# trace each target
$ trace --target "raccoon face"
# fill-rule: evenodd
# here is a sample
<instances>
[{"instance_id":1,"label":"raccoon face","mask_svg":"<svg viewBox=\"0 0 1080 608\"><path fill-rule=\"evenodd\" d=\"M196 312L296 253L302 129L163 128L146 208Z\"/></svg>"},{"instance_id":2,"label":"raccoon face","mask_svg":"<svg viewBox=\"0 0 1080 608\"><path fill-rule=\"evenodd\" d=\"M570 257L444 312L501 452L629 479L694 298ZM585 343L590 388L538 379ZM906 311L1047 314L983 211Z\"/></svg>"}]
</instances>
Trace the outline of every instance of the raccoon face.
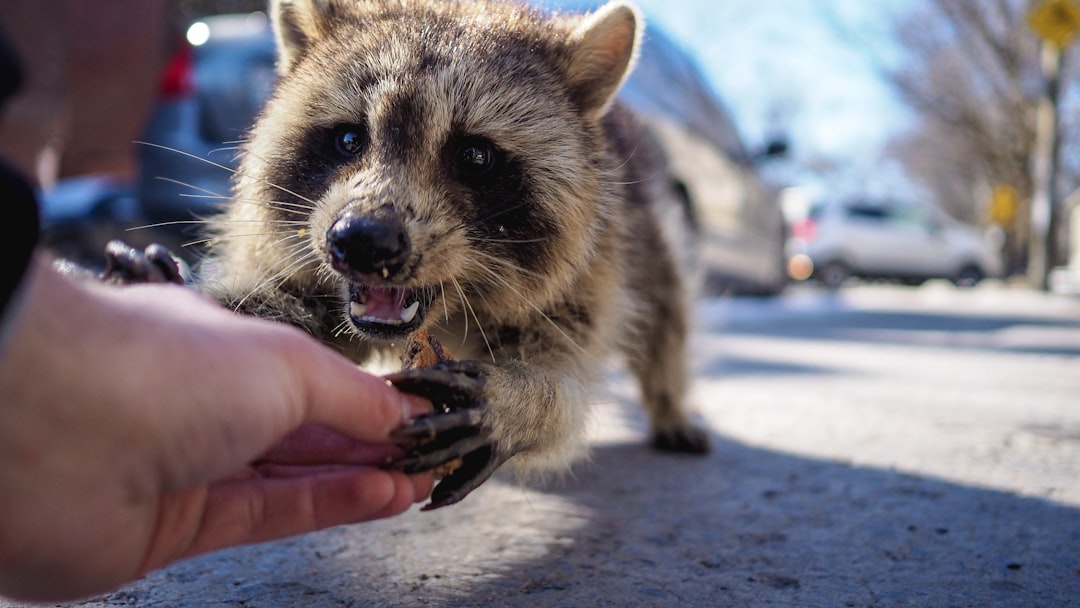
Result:
<instances>
[{"instance_id":1,"label":"raccoon face","mask_svg":"<svg viewBox=\"0 0 1080 608\"><path fill-rule=\"evenodd\" d=\"M595 256L595 233L610 219L612 195L599 121L633 61L639 20L628 5L611 5L589 17L555 19L529 9L503 3L367 2L340 0L281 0L271 4L281 54L279 86L253 132L243 172L255 199L286 201L267 208L277 222L300 222L318 258L320 279L340 286L348 323L357 334L374 339L396 339L427 324L461 315L512 322L564 292Z\"/></svg>"}]
</instances>

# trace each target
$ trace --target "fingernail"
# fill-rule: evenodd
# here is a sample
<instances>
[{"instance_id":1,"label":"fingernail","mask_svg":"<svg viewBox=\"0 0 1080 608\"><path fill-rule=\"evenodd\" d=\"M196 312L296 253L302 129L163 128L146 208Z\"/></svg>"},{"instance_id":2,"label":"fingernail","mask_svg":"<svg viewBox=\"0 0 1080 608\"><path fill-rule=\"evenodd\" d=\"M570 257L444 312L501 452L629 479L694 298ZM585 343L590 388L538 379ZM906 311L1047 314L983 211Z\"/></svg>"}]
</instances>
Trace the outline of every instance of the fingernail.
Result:
<instances>
[{"instance_id":1,"label":"fingernail","mask_svg":"<svg viewBox=\"0 0 1080 608\"><path fill-rule=\"evenodd\" d=\"M432 404L427 399L414 395L402 393L404 405L405 419L413 419L419 416L433 412Z\"/></svg>"}]
</instances>

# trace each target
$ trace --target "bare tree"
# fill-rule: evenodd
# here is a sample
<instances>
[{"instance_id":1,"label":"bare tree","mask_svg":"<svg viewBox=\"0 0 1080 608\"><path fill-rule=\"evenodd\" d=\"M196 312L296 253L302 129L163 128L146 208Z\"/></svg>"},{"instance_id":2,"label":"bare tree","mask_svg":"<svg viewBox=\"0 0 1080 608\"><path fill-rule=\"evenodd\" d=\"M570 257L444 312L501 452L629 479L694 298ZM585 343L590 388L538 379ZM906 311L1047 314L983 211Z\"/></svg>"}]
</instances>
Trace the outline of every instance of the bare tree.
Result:
<instances>
[{"instance_id":1,"label":"bare tree","mask_svg":"<svg viewBox=\"0 0 1080 608\"><path fill-rule=\"evenodd\" d=\"M897 22L895 32L898 42L907 50L909 61L886 73L887 79L921 118L911 132L898 137L891 148L913 178L920 181L953 213L968 221L982 219L986 202L981 200L994 184L1005 182L1021 192L1030 192L1031 184L1027 165L1034 136L1028 79L1035 68L1035 37L1016 35L1023 21L1023 3L1012 0L945 0L928 4ZM1009 227L1009 256L1015 269L1023 256L1026 228L1020 220Z\"/></svg>"},{"instance_id":2,"label":"bare tree","mask_svg":"<svg viewBox=\"0 0 1080 608\"><path fill-rule=\"evenodd\" d=\"M942 205L963 220L987 222L990 192L996 185L1007 185L1021 193L1019 209L1007 227L1007 254L1010 270L1019 271L1023 267L1029 235L1031 181L1030 160L1035 139L1034 108L1042 86L1038 58L1038 39L1026 24L1026 15L1034 0L940 0L926 2L894 23L895 38L907 54L907 60L894 68L883 67L885 78L920 117L912 130L897 137L887 151L905 165L910 176L936 195ZM1078 166L1065 165L1059 173L1059 184L1075 183ZM1063 151L1076 145L1063 131L1060 145Z\"/></svg>"}]
</instances>

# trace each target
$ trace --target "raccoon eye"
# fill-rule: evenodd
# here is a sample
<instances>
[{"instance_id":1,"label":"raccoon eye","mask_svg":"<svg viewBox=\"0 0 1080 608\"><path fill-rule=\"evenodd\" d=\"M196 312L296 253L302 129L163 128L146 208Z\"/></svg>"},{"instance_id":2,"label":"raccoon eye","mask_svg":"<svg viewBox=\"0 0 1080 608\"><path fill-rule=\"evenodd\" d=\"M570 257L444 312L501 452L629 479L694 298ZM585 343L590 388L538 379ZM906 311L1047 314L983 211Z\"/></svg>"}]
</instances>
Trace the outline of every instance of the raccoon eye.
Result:
<instances>
[{"instance_id":1,"label":"raccoon eye","mask_svg":"<svg viewBox=\"0 0 1080 608\"><path fill-rule=\"evenodd\" d=\"M454 165L461 176L467 178L477 178L485 176L492 172L498 163L499 152L493 143L485 139L477 137L470 137L460 142L454 157Z\"/></svg>"},{"instance_id":2,"label":"raccoon eye","mask_svg":"<svg viewBox=\"0 0 1080 608\"><path fill-rule=\"evenodd\" d=\"M349 156L356 156L362 153L366 147L367 139L364 129L358 126L352 125L340 127L336 129L334 138L337 149L341 154Z\"/></svg>"}]
</instances>

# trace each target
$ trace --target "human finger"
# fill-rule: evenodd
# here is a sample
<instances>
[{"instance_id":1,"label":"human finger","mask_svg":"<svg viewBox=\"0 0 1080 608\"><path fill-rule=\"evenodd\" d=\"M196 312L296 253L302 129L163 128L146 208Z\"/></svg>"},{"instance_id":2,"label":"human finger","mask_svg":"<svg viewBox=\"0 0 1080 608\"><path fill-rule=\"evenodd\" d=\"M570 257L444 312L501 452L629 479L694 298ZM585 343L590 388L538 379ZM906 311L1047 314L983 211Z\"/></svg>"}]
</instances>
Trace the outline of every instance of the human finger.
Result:
<instances>
[{"instance_id":1,"label":"human finger","mask_svg":"<svg viewBox=\"0 0 1080 608\"><path fill-rule=\"evenodd\" d=\"M299 336L309 351L308 356L292 356L290 369L301 392L301 402L306 406L302 422L320 424L360 441L375 442L390 442L389 433L398 428L405 422L431 410L430 401L399 391L382 378L363 371L339 354L326 347L308 341L306 336Z\"/></svg>"},{"instance_id":2,"label":"human finger","mask_svg":"<svg viewBox=\"0 0 1080 608\"><path fill-rule=\"evenodd\" d=\"M307 424L292 432L254 462L257 466L268 464L291 465L335 464L346 465L375 465L384 463L386 460L402 453L402 448L392 444L363 442L335 430L319 425Z\"/></svg>"},{"instance_id":3,"label":"human finger","mask_svg":"<svg viewBox=\"0 0 1080 608\"><path fill-rule=\"evenodd\" d=\"M425 486L400 473L364 467L322 473L308 476L267 479L261 478L217 484L209 489L202 501L202 509L193 509L184 501L179 501L178 513L166 513L160 520L169 524L156 532L167 536L156 540L153 553L146 562L145 571L156 569L174 560L238 545L274 540L340 525L374 520L400 514L422 499L416 492Z\"/></svg>"}]
</instances>

